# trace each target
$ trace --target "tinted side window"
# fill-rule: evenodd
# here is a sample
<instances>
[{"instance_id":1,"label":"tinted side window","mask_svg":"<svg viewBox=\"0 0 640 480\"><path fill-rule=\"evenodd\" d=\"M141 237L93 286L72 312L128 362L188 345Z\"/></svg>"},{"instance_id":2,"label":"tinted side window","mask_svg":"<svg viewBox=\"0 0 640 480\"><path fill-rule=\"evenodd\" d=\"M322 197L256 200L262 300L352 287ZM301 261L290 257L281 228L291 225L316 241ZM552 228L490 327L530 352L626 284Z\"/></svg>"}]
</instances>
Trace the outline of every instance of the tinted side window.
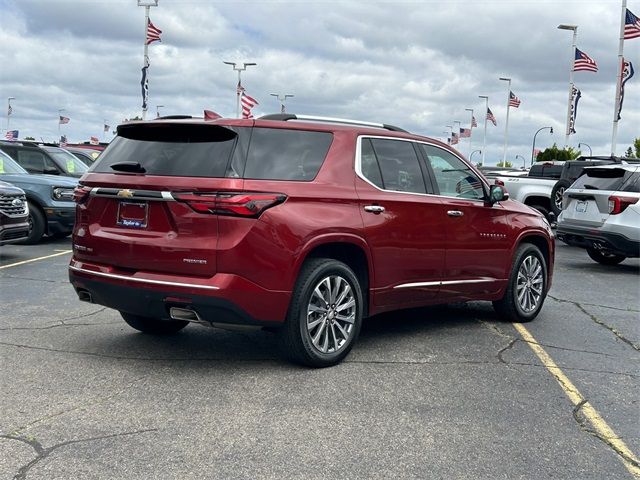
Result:
<instances>
[{"instance_id":1,"label":"tinted side window","mask_svg":"<svg viewBox=\"0 0 640 480\"><path fill-rule=\"evenodd\" d=\"M456 156L445 150L431 145L421 145L427 156L434 173L436 182L440 191L440 195L472 199L483 199L485 195L482 183L474 171Z\"/></svg>"},{"instance_id":2,"label":"tinted side window","mask_svg":"<svg viewBox=\"0 0 640 480\"><path fill-rule=\"evenodd\" d=\"M46 169L50 169L61 170L51 160L42 153L37 151L24 149L26 150L18 150L17 154L18 156L17 162L25 169L32 172L42 172Z\"/></svg>"},{"instance_id":3,"label":"tinted side window","mask_svg":"<svg viewBox=\"0 0 640 480\"><path fill-rule=\"evenodd\" d=\"M248 179L267 179L280 180L311 181L317 174L325 158L333 138L332 133L324 132L263 128L254 128L252 134L244 175Z\"/></svg>"},{"instance_id":4,"label":"tinted side window","mask_svg":"<svg viewBox=\"0 0 640 480\"><path fill-rule=\"evenodd\" d=\"M376 155L382 176L382 180L384 189L415 193L426 193L426 189L423 176L415 150L412 143L407 141L380 139L372 139L371 141Z\"/></svg>"},{"instance_id":5,"label":"tinted side window","mask_svg":"<svg viewBox=\"0 0 640 480\"><path fill-rule=\"evenodd\" d=\"M631 175L631 176L623 186L621 190L627 192L640 193L640 172L637 171Z\"/></svg>"},{"instance_id":6,"label":"tinted side window","mask_svg":"<svg viewBox=\"0 0 640 480\"><path fill-rule=\"evenodd\" d=\"M382 189L385 188L382 180L382 176L378 162L370 139L362 139L361 150L361 171L364 177L375 185Z\"/></svg>"}]
</instances>

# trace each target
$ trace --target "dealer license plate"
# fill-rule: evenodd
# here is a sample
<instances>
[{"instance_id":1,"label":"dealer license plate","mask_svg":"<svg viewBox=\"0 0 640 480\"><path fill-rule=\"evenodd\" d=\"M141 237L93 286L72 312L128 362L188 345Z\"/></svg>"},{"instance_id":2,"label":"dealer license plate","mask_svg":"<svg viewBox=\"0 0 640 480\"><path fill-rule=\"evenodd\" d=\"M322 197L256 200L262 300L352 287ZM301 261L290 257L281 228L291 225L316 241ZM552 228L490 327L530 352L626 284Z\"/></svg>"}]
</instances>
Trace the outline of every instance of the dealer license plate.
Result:
<instances>
[{"instance_id":1,"label":"dealer license plate","mask_svg":"<svg viewBox=\"0 0 640 480\"><path fill-rule=\"evenodd\" d=\"M117 224L121 226L133 228L146 228L148 220L148 203L144 202L120 202L118 206L117 220Z\"/></svg>"}]
</instances>

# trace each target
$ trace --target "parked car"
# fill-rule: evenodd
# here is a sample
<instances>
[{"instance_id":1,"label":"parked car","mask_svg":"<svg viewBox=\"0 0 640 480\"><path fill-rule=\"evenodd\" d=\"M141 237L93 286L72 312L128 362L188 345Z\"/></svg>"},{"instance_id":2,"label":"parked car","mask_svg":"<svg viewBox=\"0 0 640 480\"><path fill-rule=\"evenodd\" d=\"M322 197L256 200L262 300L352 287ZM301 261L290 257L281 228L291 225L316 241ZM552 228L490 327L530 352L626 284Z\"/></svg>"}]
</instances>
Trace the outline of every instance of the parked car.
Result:
<instances>
[{"instance_id":1,"label":"parked car","mask_svg":"<svg viewBox=\"0 0 640 480\"><path fill-rule=\"evenodd\" d=\"M568 244L585 248L589 256L597 262L607 265L616 265L628 257L640 257L640 165L610 165L587 168L582 176L564 192L563 208L558 220L557 237Z\"/></svg>"},{"instance_id":2,"label":"parked car","mask_svg":"<svg viewBox=\"0 0 640 480\"><path fill-rule=\"evenodd\" d=\"M562 212L564 191L568 188L584 173L586 168L596 166L629 163L638 161L634 159L610 156L582 156L574 160L564 162L559 180L554 185L551 192L551 211L557 216Z\"/></svg>"},{"instance_id":3,"label":"parked car","mask_svg":"<svg viewBox=\"0 0 640 480\"><path fill-rule=\"evenodd\" d=\"M29 236L28 207L24 191L6 182L0 181L0 245L17 242L25 239Z\"/></svg>"},{"instance_id":4,"label":"parked car","mask_svg":"<svg viewBox=\"0 0 640 480\"><path fill-rule=\"evenodd\" d=\"M516 200L538 211L547 218L549 222L555 221L555 217L552 213L551 202L551 198L552 190L557 181L559 174L559 170L564 162L545 162L542 164L534 164L526 175L501 174L503 175L492 176L496 184L503 185L509 193L511 199Z\"/></svg>"},{"instance_id":5,"label":"parked car","mask_svg":"<svg viewBox=\"0 0 640 480\"><path fill-rule=\"evenodd\" d=\"M85 165L90 166L93 164L100 154L102 152L99 150L95 150L87 148L65 147L65 150L71 153L84 163Z\"/></svg>"},{"instance_id":6,"label":"parked car","mask_svg":"<svg viewBox=\"0 0 640 480\"><path fill-rule=\"evenodd\" d=\"M5 153L0 150L0 180L7 182L24 190L29 208L28 213L28 220L30 227L28 237L22 241L27 244L34 244L40 241L43 235L60 238L70 235L75 219L75 205L73 201L73 192L78 182L76 178L57 175L46 175L30 174Z\"/></svg>"},{"instance_id":7,"label":"parked car","mask_svg":"<svg viewBox=\"0 0 640 480\"><path fill-rule=\"evenodd\" d=\"M119 310L126 323L145 333L176 333L190 322L212 325L228 323L266 326L276 330L284 350L293 360L316 368L339 363L354 345L364 317L391 310L469 300L490 300L501 317L518 323L536 318L551 284L554 259L554 239L548 222L536 211L510 200L502 186L492 185L457 152L441 142L387 125L279 114L255 120L158 120L120 124L117 136L81 180L75 194L77 212L69 277L80 299Z\"/></svg>"},{"instance_id":8,"label":"parked car","mask_svg":"<svg viewBox=\"0 0 640 480\"><path fill-rule=\"evenodd\" d=\"M33 142L21 141L0 141L0 149L7 154L26 170L30 173L80 177L89 169L86 165L70 153L56 146L41 144L39 145Z\"/></svg>"}]
</instances>

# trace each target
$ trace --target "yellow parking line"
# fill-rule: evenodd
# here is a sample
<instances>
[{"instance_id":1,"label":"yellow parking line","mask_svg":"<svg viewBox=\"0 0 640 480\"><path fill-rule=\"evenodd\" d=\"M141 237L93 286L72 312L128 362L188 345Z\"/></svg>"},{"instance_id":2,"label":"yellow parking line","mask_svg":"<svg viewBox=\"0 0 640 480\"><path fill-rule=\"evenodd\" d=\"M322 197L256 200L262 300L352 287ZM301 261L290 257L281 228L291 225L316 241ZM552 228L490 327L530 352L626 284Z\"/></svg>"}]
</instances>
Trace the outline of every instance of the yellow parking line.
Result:
<instances>
[{"instance_id":1,"label":"yellow parking line","mask_svg":"<svg viewBox=\"0 0 640 480\"><path fill-rule=\"evenodd\" d=\"M63 255L67 254L72 252L72 250L66 250L58 253L53 254L46 256L31 259L2 266L0 266L0 270L21 265L33 262Z\"/></svg>"},{"instance_id":2,"label":"yellow parking line","mask_svg":"<svg viewBox=\"0 0 640 480\"><path fill-rule=\"evenodd\" d=\"M635 455L612 429L589 402L587 402L580 392L526 328L521 324L516 324L513 325L526 342L538 357L546 368L555 378L572 403L576 406L582 404L581 411L601 438L605 439L608 444L620 455L625 466L630 473L636 478L640 478L640 463Z\"/></svg>"}]
</instances>

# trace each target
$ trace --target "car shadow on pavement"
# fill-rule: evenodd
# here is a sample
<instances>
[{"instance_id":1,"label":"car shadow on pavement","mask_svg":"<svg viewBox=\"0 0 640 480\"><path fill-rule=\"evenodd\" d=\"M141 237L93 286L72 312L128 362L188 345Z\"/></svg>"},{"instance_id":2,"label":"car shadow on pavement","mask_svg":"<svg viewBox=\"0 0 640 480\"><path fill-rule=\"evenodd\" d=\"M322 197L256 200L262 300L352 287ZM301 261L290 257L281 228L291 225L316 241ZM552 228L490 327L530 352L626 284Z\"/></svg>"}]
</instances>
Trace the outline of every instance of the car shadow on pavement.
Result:
<instances>
[{"instance_id":1,"label":"car shadow on pavement","mask_svg":"<svg viewBox=\"0 0 640 480\"><path fill-rule=\"evenodd\" d=\"M566 266L571 269L575 269L583 272L618 275L621 274L636 275L640 274L640 264L636 263L627 263L627 261L617 265L602 265L594 262L590 262L588 259L584 262L568 262Z\"/></svg>"}]
</instances>

